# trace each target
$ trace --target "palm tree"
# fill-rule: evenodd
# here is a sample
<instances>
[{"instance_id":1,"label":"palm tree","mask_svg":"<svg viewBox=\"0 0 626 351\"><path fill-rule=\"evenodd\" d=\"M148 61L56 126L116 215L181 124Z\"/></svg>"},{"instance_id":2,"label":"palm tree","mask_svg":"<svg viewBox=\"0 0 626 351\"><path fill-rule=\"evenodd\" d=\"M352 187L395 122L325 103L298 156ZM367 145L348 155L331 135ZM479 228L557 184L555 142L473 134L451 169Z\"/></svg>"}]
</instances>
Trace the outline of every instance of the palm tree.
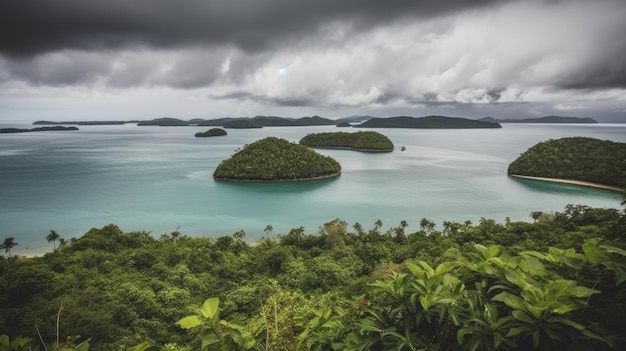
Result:
<instances>
[{"instance_id":1,"label":"palm tree","mask_svg":"<svg viewBox=\"0 0 626 351\"><path fill-rule=\"evenodd\" d=\"M54 230L50 230L50 232L46 237L47 241L49 242L53 242L53 247L55 251L56 248L56 244L55 246L56 240L60 239L60 235L55 231Z\"/></svg>"},{"instance_id":2,"label":"palm tree","mask_svg":"<svg viewBox=\"0 0 626 351\"><path fill-rule=\"evenodd\" d=\"M11 253L11 249L15 246L19 244L14 241L15 238L13 237L9 237L5 238L3 243L4 244L0 245L0 249L5 249L5 252L9 254L9 257L12 257Z\"/></svg>"}]
</instances>

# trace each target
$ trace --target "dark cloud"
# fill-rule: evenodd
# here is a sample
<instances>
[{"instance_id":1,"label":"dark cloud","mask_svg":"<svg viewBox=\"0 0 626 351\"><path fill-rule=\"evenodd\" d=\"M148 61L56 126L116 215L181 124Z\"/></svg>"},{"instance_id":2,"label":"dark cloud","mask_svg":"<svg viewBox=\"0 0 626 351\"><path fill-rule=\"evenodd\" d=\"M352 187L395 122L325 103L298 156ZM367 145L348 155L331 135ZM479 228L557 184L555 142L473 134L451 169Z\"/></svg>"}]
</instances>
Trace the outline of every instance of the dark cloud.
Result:
<instances>
[{"instance_id":1,"label":"dark cloud","mask_svg":"<svg viewBox=\"0 0 626 351\"><path fill-rule=\"evenodd\" d=\"M255 94L243 91L239 91L221 95L212 95L211 98L218 100L236 100L251 101L262 104L286 107L310 107L319 105L319 102L306 97L274 97L263 95Z\"/></svg>"},{"instance_id":2,"label":"dark cloud","mask_svg":"<svg viewBox=\"0 0 626 351\"><path fill-rule=\"evenodd\" d=\"M55 0L20 0L16 1L4 1L0 13L0 53L7 55L29 56L51 51L67 49L89 50L114 49L142 45L159 48L168 48L192 45L208 46L230 44L247 51L263 50L274 46L277 42L307 34L314 34L322 25L336 21L347 21L356 28L368 28L409 16L429 16L494 3L502 3L502 0L448 0L400 0L390 1L368 0L304 0L294 1L272 0L188 0L183 2L167 0Z\"/></svg>"}]
</instances>

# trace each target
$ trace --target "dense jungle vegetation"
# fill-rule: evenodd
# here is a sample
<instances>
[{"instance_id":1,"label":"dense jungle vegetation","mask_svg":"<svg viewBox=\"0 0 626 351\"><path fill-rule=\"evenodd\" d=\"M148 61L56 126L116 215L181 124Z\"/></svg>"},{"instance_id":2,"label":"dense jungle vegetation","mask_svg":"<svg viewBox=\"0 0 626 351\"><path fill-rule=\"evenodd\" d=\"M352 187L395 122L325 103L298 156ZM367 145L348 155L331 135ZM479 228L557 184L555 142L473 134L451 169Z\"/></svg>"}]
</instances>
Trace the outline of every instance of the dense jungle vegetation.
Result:
<instances>
[{"instance_id":1,"label":"dense jungle vegetation","mask_svg":"<svg viewBox=\"0 0 626 351\"><path fill-rule=\"evenodd\" d=\"M322 155L302 145L292 143L284 139L273 137L269 137L247 145L228 159L221 162L214 172L214 177L221 180L244 181L292 181L312 179L339 175L341 168L340 164L330 157Z\"/></svg>"},{"instance_id":2,"label":"dense jungle vegetation","mask_svg":"<svg viewBox=\"0 0 626 351\"><path fill-rule=\"evenodd\" d=\"M626 143L622 143L585 137L569 137L542 142L530 148L508 166L508 173L518 175L579 180L626 188Z\"/></svg>"},{"instance_id":3,"label":"dense jungle vegetation","mask_svg":"<svg viewBox=\"0 0 626 351\"><path fill-rule=\"evenodd\" d=\"M335 219L309 234L301 227L277 235L270 224L265 229L266 237L253 244L246 243L244 231L216 238L188 237L177 231L156 238L145 232L124 232L114 224L91 230L81 237L65 240L52 230L47 237L56 247L53 252L34 258L0 257L0 350L28 350L45 342L47 350L401 350L623 350L626 346L625 320L626 212L570 205L561 212L532 212L532 222L495 221L483 218L477 223L444 222L440 227L425 218L410 224L404 221L385 229L379 220L369 229Z\"/></svg>"},{"instance_id":4,"label":"dense jungle vegetation","mask_svg":"<svg viewBox=\"0 0 626 351\"><path fill-rule=\"evenodd\" d=\"M393 151L394 146L390 139L384 135L373 131L361 131L356 133L336 132L316 133L308 134L299 141L299 144L314 148L348 148L363 151L388 152Z\"/></svg>"},{"instance_id":5,"label":"dense jungle vegetation","mask_svg":"<svg viewBox=\"0 0 626 351\"><path fill-rule=\"evenodd\" d=\"M208 137L219 136L223 136L228 135L226 131L220 128L212 128L204 132L199 132L195 134L195 137Z\"/></svg>"}]
</instances>

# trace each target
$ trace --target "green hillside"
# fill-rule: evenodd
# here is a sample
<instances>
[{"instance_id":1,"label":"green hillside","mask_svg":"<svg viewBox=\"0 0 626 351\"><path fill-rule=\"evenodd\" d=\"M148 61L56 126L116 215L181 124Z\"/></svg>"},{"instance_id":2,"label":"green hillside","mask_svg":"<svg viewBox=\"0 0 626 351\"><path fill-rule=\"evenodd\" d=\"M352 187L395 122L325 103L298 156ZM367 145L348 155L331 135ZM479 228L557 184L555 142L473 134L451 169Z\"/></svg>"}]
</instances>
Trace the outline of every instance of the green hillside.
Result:
<instances>
[{"instance_id":1,"label":"green hillside","mask_svg":"<svg viewBox=\"0 0 626 351\"><path fill-rule=\"evenodd\" d=\"M214 172L215 179L237 181L295 181L337 176L341 170L340 164L330 157L321 155L306 147L275 137L268 137L248 145L228 159L221 162Z\"/></svg>"},{"instance_id":2,"label":"green hillside","mask_svg":"<svg viewBox=\"0 0 626 351\"><path fill-rule=\"evenodd\" d=\"M576 180L592 182L601 184L626 188L626 143L622 143L585 137L569 137L542 142L530 148L508 166L508 174L518 175Z\"/></svg>"},{"instance_id":3,"label":"green hillside","mask_svg":"<svg viewBox=\"0 0 626 351\"><path fill-rule=\"evenodd\" d=\"M314 148L347 148L362 151L385 152L393 152L394 146L389 138L379 133L372 131L361 131L355 133L337 132L317 133L309 134L301 139L299 144Z\"/></svg>"}]
</instances>

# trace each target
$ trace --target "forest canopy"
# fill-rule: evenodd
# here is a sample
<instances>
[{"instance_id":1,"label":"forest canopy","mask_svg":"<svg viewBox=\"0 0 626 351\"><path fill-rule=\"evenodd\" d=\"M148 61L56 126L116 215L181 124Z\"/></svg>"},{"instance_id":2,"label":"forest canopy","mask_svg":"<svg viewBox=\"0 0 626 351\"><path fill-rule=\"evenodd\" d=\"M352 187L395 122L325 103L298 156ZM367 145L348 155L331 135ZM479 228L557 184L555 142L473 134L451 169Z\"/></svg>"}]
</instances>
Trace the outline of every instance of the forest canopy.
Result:
<instances>
[{"instance_id":1,"label":"forest canopy","mask_svg":"<svg viewBox=\"0 0 626 351\"><path fill-rule=\"evenodd\" d=\"M338 176L341 171L341 166L337 161L330 157L322 155L302 145L292 143L284 139L273 137L269 137L247 145L228 159L221 162L214 172L214 178L219 180L242 181L296 181L331 177Z\"/></svg>"},{"instance_id":2,"label":"forest canopy","mask_svg":"<svg viewBox=\"0 0 626 351\"><path fill-rule=\"evenodd\" d=\"M516 175L565 179L585 181L601 184L626 188L626 143L622 143L585 137L569 137L558 139L553 139L539 143L529 149L509 165L507 174Z\"/></svg>"},{"instance_id":3,"label":"forest canopy","mask_svg":"<svg viewBox=\"0 0 626 351\"><path fill-rule=\"evenodd\" d=\"M569 205L561 212L531 212L532 222L497 221L483 218L477 223L446 221L439 225L424 218L410 224L404 220L385 229L379 220L368 228L335 219L306 234L303 226L284 233L274 233L270 224L265 229L265 237L253 245L246 242L244 231L221 237L189 237L178 231L156 237L146 232L125 232L115 225L92 229L81 237L62 241L53 252L34 258L0 257L0 338L18 341L21 334L35 346L45 342L49 349L79 350L78 344L90 338L91 351L130 350L171 350L397 350L420 349L445 350L625 350L623 320L626 309L626 254L625 248L626 216L624 211Z\"/></svg>"},{"instance_id":4,"label":"forest canopy","mask_svg":"<svg viewBox=\"0 0 626 351\"><path fill-rule=\"evenodd\" d=\"M344 148L353 149L361 151L389 152L393 151L394 146L389 138L379 133L372 131L360 131L355 133L337 132L316 133L307 135L301 139L299 144L314 148Z\"/></svg>"}]
</instances>

